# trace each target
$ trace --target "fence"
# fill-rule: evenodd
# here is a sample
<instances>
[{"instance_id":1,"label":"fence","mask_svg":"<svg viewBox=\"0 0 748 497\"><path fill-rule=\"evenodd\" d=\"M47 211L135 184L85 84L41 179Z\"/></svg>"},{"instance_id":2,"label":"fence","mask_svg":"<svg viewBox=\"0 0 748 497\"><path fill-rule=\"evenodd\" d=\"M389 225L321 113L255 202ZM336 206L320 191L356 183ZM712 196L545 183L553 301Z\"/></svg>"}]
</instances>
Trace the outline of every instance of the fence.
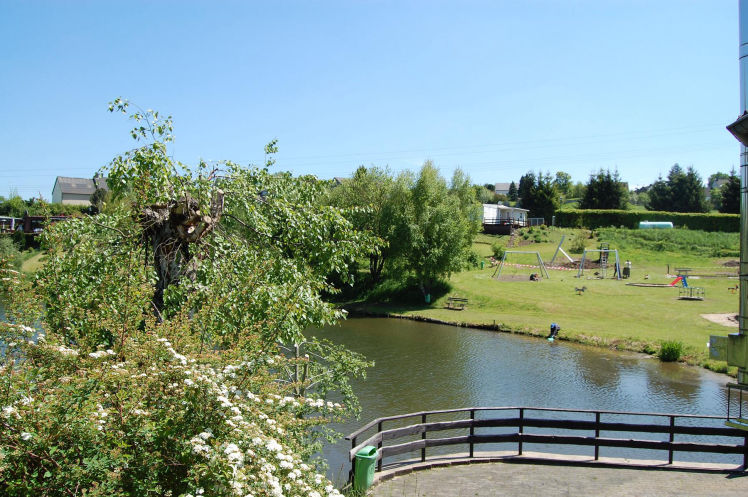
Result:
<instances>
[{"instance_id":1,"label":"fence","mask_svg":"<svg viewBox=\"0 0 748 497\"><path fill-rule=\"evenodd\" d=\"M468 447L467 458L475 458L475 447L484 444L511 444L516 447L517 456L522 456L526 444L571 446L593 452L588 455L598 462L601 447L667 453L667 463L673 465L674 453L733 454L742 460L742 470L748 463L748 431L724 426L724 417L710 416L587 410L558 409L530 407L473 407L460 409L418 412L375 419L345 438L352 442L348 456L351 463L349 476L352 480L355 469L355 455L363 446L372 445L377 447L377 472L387 466L384 459L413 452L420 452L420 462L427 461L427 449L460 445ZM427 439L427 434L442 432L448 430L467 431L456 436ZM433 421L435 416L444 414L469 415L469 418ZM547 451L556 461L579 462L574 457ZM505 433L476 433L476 429L505 428ZM414 420L421 422L384 429L384 423L409 422ZM724 469L724 465L713 461L704 461L702 456L700 463L713 464L715 469ZM650 437L661 436L658 440L631 437L647 433ZM375 432L360 442L363 434L375 428ZM393 465L419 462L417 461L392 461ZM733 440L715 442L715 438L728 437ZM485 413L490 416L478 419L475 415ZM384 445L389 441L398 441L393 445Z\"/></svg>"}]
</instances>

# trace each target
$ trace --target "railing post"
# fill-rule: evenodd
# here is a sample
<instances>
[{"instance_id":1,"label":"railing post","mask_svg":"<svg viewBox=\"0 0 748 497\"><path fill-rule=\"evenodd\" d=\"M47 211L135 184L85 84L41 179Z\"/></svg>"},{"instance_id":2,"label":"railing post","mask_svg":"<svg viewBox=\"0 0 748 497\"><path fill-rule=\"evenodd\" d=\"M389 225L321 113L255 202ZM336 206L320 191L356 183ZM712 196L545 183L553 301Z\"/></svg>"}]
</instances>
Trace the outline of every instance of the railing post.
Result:
<instances>
[{"instance_id":1,"label":"railing post","mask_svg":"<svg viewBox=\"0 0 748 497\"><path fill-rule=\"evenodd\" d=\"M748 470L748 434L747 432L744 438L744 449L743 456L744 454L743 469L744 471Z\"/></svg>"},{"instance_id":2,"label":"railing post","mask_svg":"<svg viewBox=\"0 0 748 497\"><path fill-rule=\"evenodd\" d=\"M355 465L355 460L356 462L355 454L353 458L350 462L351 464L349 474L349 483L352 484L354 483ZM357 437L353 436L351 440L351 449L355 448L356 447L356 443Z\"/></svg>"},{"instance_id":3,"label":"railing post","mask_svg":"<svg viewBox=\"0 0 748 497\"><path fill-rule=\"evenodd\" d=\"M426 458L426 450L425 445L421 450L421 462L425 462ZM422 424L426 424L427 415L424 413L421 418ZM425 426L422 433L422 439L425 440L426 438L426 431Z\"/></svg>"},{"instance_id":4,"label":"railing post","mask_svg":"<svg viewBox=\"0 0 748 497\"><path fill-rule=\"evenodd\" d=\"M382 468L382 459L384 459L380 456L377 463L377 471L381 472ZM378 433L380 433L381 435L383 425L383 421L378 422ZM381 436L380 434L380 440L378 444L378 453L381 454L382 443Z\"/></svg>"},{"instance_id":5,"label":"railing post","mask_svg":"<svg viewBox=\"0 0 748 497\"><path fill-rule=\"evenodd\" d=\"M673 464L673 451L672 444L674 440L674 430L675 420L674 416L670 416L669 440L668 457L668 464Z\"/></svg>"},{"instance_id":6,"label":"railing post","mask_svg":"<svg viewBox=\"0 0 748 497\"><path fill-rule=\"evenodd\" d=\"M472 437L474 436L474 430L475 410L470 409L470 418L471 422L469 434L470 435L469 450L469 457L472 458L474 457L474 445Z\"/></svg>"},{"instance_id":7,"label":"railing post","mask_svg":"<svg viewBox=\"0 0 748 497\"><path fill-rule=\"evenodd\" d=\"M520 408L519 422L518 427L519 442L518 443L518 455L522 456L523 450L523 439L522 441L523 430L524 408Z\"/></svg>"},{"instance_id":8,"label":"railing post","mask_svg":"<svg viewBox=\"0 0 748 497\"><path fill-rule=\"evenodd\" d=\"M595 438L594 455L594 459L596 462L599 458L599 446L598 441L600 434L600 420L601 416L600 412L595 413L596 417L595 422L596 423L595 430Z\"/></svg>"}]
</instances>

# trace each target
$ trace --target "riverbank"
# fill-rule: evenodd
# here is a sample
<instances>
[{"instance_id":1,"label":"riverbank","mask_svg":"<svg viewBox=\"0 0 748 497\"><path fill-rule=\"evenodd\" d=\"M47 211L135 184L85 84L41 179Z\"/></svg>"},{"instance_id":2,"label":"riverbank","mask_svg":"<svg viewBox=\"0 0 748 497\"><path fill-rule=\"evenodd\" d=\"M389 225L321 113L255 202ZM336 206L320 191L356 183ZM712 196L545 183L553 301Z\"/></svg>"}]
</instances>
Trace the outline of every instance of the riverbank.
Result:
<instances>
[{"instance_id":1,"label":"riverbank","mask_svg":"<svg viewBox=\"0 0 748 497\"><path fill-rule=\"evenodd\" d=\"M489 265L490 240L479 238L474 246L484 260L484 267L453 274L449 280L450 291L433 299L430 303L406 304L399 302L349 302L343 305L352 315L399 318L542 337L547 336L551 321L561 325L560 339L610 349L632 351L656 355L664 341L675 341L683 343L681 361L722 373L730 373L726 363L709 359L708 344L710 335L725 335L735 331L728 319L712 321L706 315L734 316L738 312L739 295L734 289L738 280L727 275L731 270L727 259L696 257L692 254L644 251L640 249L619 253L621 261L632 260L633 268L630 279L614 280L611 267L603 279L599 270L588 268L580 278L575 270L548 269L548 278L530 282L529 273L540 271L526 264L506 265L497 280L497 268ZM706 266L720 271L717 276L707 277L708 269L697 269L688 280L689 286L703 288L704 300L679 300L680 284L669 286L675 278L675 267L682 266L702 268ZM544 260L549 261L553 256L560 232L552 232L548 242L521 248L539 251ZM449 309L448 297L466 298L468 302L464 310Z\"/></svg>"}]
</instances>

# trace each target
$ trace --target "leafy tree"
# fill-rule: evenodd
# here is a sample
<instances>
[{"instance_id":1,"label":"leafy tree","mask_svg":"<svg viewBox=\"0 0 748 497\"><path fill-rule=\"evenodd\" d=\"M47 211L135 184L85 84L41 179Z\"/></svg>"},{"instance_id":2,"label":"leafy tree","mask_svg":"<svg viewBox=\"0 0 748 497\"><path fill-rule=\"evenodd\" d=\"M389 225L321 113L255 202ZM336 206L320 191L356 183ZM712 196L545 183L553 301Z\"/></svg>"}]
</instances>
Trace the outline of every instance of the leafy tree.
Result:
<instances>
[{"instance_id":1,"label":"leafy tree","mask_svg":"<svg viewBox=\"0 0 748 497\"><path fill-rule=\"evenodd\" d=\"M732 173L730 175L721 172L717 172L709 176L707 183L707 188L710 190L716 188L717 181L724 179L729 179Z\"/></svg>"},{"instance_id":2,"label":"leafy tree","mask_svg":"<svg viewBox=\"0 0 748 497\"><path fill-rule=\"evenodd\" d=\"M559 193L564 196L568 197L571 191L572 186L572 182L571 175L567 173L562 171L558 171L555 175L554 183Z\"/></svg>"},{"instance_id":3,"label":"leafy tree","mask_svg":"<svg viewBox=\"0 0 748 497\"><path fill-rule=\"evenodd\" d=\"M391 240L395 229L392 203L393 199L392 193L394 181L390 170L374 167L368 168L361 166L355 172L352 178L331 190L329 200L332 205L345 209L345 215L353 224L355 228L362 231L367 230L382 240ZM372 281L376 283L380 278L387 260L393 256L397 257L397 253L392 250L398 246L385 243L372 245L369 255L369 270Z\"/></svg>"},{"instance_id":4,"label":"leafy tree","mask_svg":"<svg viewBox=\"0 0 748 497\"><path fill-rule=\"evenodd\" d=\"M477 202L481 204L491 203L495 202L498 196L493 190L489 190L484 186L478 185L474 185L475 195Z\"/></svg>"},{"instance_id":5,"label":"leafy tree","mask_svg":"<svg viewBox=\"0 0 748 497\"><path fill-rule=\"evenodd\" d=\"M269 172L269 168L244 168L226 161L220 172L201 164L194 170L170 159L171 120L151 111L136 111L129 116L136 122L131 135L145 144L113 160L107 168L111 192L122 199L114 211L55 224L41 235L49 257L33 282L4 265L0 269L0 293L4 300L7 321L0 323L0 340L7 346L0 358L0 448L0 492L4 495L257 495L282 489L299 496L325 492L326 481L310 462L327 423L357 410L347 378L362 372L367 363L358 355L301 333L306 328L333 323L343 314L319 298L320 291L335 292L328 277L332 271L347 275L346 267L376 241L357 230L337 210L320 202L325 187L316 178ZM127 101L118 99L109 106L111 111L129 112ZM327 396L337 390L339 405ZM43 334L33 327L41 321Z\"/></svg>"},{"instance_id":6,"label":"leafy tree","mask_svg":"<svg viewBox=\"0 0 748 497\"><path fill-rule=\"evenodd\" d=\"M456 171L450 189L431 161L426 161L410 191L410 202L408 208L408 249L404 256L406 265L412 273L418 286L424 295L428 294L440 279L460 269L480 224L480 219L475 201L470 196L469 180L460 170Z\"/></svg>"},{"instance_id":7,"label":"leafy tree","mask_svg":"<svg viewBox=\"0 0 748 497\"><path fill-rule=\"evenodd\" d=\"M579 182L578 182L572 186L570 192L571 190L570 197L573 198L583 198L585 193L586 187L583 183Z\"/></svg>"},{"instance_id":8,"label":"leafy tree","mask_svg":"<svg viewBox=\"0 0 748 497\"><path fill-rule=\"evenodd\" d=\"M691 166L685 171L676 163L670 170L666 182L660 177L650 188L648 209L678 212L708 212L708 207L706 203L701 179L697 172Z\"/></svg>"},{"instance_id":9,"label":"leafy tree","mask_svg":"<svg viewBox=\"0 0 748 497\"><path fill-rule=\"evenodd\" d=\"M546 174L538 173L537 178L530 172L522 177L525 178L526 192L521 198L521 207L530 211L530 217L543 217L548 224L560 204L559 196L550 174ZM529 180L533 180L532 184Z\"/></svg>"},{"instance_id":10,"label":"leafy tree","mask_svg":"<svg viewBox=\"0 0 748 497\"><path fill-rule=\"evenodd\" d=\"M603 171L601 168L597 173L591 174L585 189L585 193L579 205L580 209L625 209L627 206L628 192L624 183L620 181L619 173L616 170L612 175L610 170Z\"/></svg>"},{"instance_id":11,"label":"leafy tree","mask_svg":"<svg viewBox=\"0 0 748 497\"><path fill-rule=\"evenodd\" d=\"M513 180L510 184L507 196L509 200L513 201L517 201L518 197L518 191L517 186Z\"/></svg>"},{"instance_id":12,"label":"leafy tree","mask_svg":"<svg viewBox=\"0 0 748 497\"><path fill-rule=\"evenodd\" d=\"M733 169L730 174L727 183L722 186L719 192L720 202L720 206L719 211L723 213L740 213L740 205L741 201L740 188L740 181Z\"/></svg>"},{"instance_id":13,"label":"leafy tree","mask_svg":"<svg viewBox=\"0 0 748 497\"><path fill-rule=\"evenodd\" d=\"M485 189L490 191L493 192L495 191L495 184L491 183L488 183L483 185Z\"/></svg>"},{"instance_id":14,"label":"leafy tree","mask_svg":"<svg viewBox=\"0 0 748 497\"><path fill-rule=\"evenodd\" d=\"M534 172L528 172L520 178L518 189L517 188L518 199L520 203L524 203L525 197L529 194L530 190L534 188L536 184L536 178Z\"/></svg>"}]
</instances>

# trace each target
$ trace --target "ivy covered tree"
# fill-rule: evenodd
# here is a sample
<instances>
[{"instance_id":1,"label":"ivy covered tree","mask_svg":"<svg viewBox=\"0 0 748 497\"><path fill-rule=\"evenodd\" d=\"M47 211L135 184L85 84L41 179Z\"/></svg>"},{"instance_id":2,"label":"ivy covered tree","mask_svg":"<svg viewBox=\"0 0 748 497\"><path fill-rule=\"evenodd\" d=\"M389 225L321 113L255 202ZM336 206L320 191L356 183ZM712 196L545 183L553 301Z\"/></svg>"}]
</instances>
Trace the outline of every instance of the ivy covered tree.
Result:
<instances>
[{"instance_id":1,"label":"ivy covered tree","mask_svg":"<svg viewBox=\"0 0 748 497\"><path fill-rule=\"evenodd\" d=\"M129 113L136 125L131 134L142 145L114 159L105 170L115 202L96 217L83 217L50 226L42 235L48 260L32 281L5 265L0 280L7 321L0 323L0 341L7 345L0 359L0 495L89 495L93 496L198 495L339 495L311 462L328 422L356 412L357 404L347 380L368 366L362 357L330 343L302 334L303 330L336 322L344 314L320 299L320 292L335 292L330 273L348 274L347 266L377 241L356 229L337 210L320 202L325 186L313 177L297 178L262 167L245 168L227 161L214 168L201 163L194 169L174 161L166 149L172 137L172 120L152 111L131 111L128 102L117 98L110 106L112 112Z\"/></svg>"},{"instance_id":2,"label":"ivy covered tree","mask_svg":"<svg viewBox=\"0 0 748 497\"><path fill-rule=\"evenodd\" d=\"M591 175L586 186L584 195L579 206L582 209L627 209L628 193L625 183L622 182L617 171L611 174L610 170L604 170L600 169L597 173Z\"/></svg>"}]
</instances>

